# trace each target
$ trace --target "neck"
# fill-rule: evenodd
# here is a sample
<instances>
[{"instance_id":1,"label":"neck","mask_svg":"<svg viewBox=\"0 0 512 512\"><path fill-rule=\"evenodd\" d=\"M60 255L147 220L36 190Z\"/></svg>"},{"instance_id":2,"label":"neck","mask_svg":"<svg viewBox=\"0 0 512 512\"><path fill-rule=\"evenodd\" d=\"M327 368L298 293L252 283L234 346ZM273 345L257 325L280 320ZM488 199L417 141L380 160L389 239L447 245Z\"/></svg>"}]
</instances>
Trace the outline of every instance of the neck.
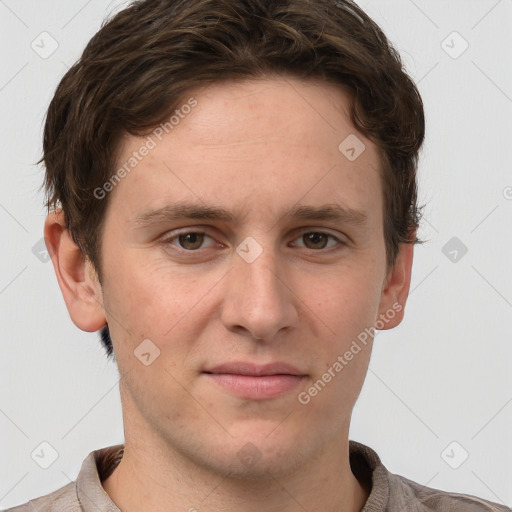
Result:
<instances>
[{"instance_id":1,"label":"neck","mask_svg":"<svg viewBox=\"0 0 512 512\"><path fill-rule=\"evenodd\" d=\"M141 510L151 510L155 512L175 512L179 511L198 512L202 510L229 512L259 512L263 510L270 512L320 511L325 512L359 512L363 508L369 493L365 485L358 481L352 472L349 459L348 423L311 458L305 459L291 468L282 471L276 466L259 473L250 472L246 474L232 471L228 464L220 465L204 456L204 450L198 450L201 456L193 456L180 450L179 446L157 434L149 427L135 408L130 406L131 412L124 417L125 441L123 458L111 475L103 483L103 488L122 512L137 512ZM125 413L129 406L126 402L122 408ZM285 454L288 459L295 454Z\"/></svg>"},{"instance_id":2,"label":"neck","mask_svg":"<svg viewBox=\"0 0 512 512\"><path fill-rule=\"evenodd\" d=\"M357 512L361 511L368 497L368 488L356 479L350 468L348 457L348 441L344 448L338 443L333 457L327 460L324 456L291 474L274 476L269 472L268 477L256 480L217 474L194 464L175 453L171 454L159 450L151 451L146 444L126 443L123 458L110 477L103 482L103 487L120 510L127 512L150 510L157 512L189 511L194 512L202 510L232 512L242 509L247 512L259 512L263 509L269 512L324 511Z\"/></svg>"}]
</instances>

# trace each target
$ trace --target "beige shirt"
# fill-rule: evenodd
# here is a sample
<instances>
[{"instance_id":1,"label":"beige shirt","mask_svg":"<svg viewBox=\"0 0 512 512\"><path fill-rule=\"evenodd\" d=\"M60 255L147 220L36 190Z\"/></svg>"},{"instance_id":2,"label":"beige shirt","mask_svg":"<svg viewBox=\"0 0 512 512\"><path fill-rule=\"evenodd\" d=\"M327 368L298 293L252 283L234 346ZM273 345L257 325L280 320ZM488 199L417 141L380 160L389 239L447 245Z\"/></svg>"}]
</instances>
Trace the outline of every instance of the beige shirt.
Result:
<instances>
[{"instance_id":1,"label":"beige shirt","mask_svg":"<svg viewBox=\"0 0 512 512\"><path fill-rule=\"evenodd\" d=\"M367 483L371 491L362 512L512 512L511 508L468 495L446 492L423 486L398 475L389 472L381 462L375 451L360 443L350 441L349 449L351 470L358 479ZM121 512L103 489L101 482L111 474L123 456L123 445L117 445L91 452L84 461L76 481L70 483L58 490L45 496L34 499L23 505L9 509L7 512L48 512L52 511L81 512Z\"/></svg>"}]
</instances>

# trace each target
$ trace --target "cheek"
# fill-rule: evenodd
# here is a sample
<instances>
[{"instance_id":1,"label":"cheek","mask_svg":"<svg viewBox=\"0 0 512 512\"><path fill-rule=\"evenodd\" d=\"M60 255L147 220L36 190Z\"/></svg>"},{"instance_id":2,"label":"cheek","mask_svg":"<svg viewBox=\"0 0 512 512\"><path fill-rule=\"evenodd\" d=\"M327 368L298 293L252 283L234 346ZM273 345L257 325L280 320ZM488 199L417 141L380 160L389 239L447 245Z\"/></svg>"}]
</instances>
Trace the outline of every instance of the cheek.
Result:
<instances>
[{"instance_id":1,"label":"cheek","mask_svg":"<svg viewBox=\"0 0 512 512\"><path fill-rule=\"evenodd\" d=\"M177 270L161 259L152 262L143 257L128 257L118 262L114 277L110 279L111 286L106 287L108 299L107 306L111 312L129 332L132 339L142 336L152 337L160 343L174 335L174 328L182 327L182 320L201 302L209 283L196 277L191 277L191 273Z\"/></svg>"},{"instance_id":2,"label":"cheek","mask_svg":"<svg viewBox=\"0 0 512 512\"><path fill-rule=\"evenodd\" d=\"M193 377L189 370L194 366L189 360L197 350L198 341L212 319L211 304L212 296L206 292L220 279L206 272L204 276L191 277L192 273L189 268L181 271L171 268L168 262L155 263L141 261L121 261L116 269L117 279L105 287L105 301L117 363L122 374L129 371L131 376L131 388L137 388L141 391L157 382L165 383L170 388L160 391L178 397L182 391L175 379L179 382L189 382ZM150 352L150 359L157 355L151 366L145 367L135 355ZM158 394L152 398L157 402L162 397ZM148 345L148 349L143 351L144 343Z\"/></svg>"},{"instance_id":3,"label":"cheek","mask_svg":"<svg viewBox=\"0 0 512 512\"><path fill-rule=\"evenodd\" d=\"M362 265L348 265L342 268L341 267L320 278L311 280L307 289L303 293L308 293L310 298L306 301L314 313L325 326L326 334L339 340L337 344L339 348L351 338L356 336L364 329L374 324L380 300L380 282L376 274L372 269L371 263Z\"/></svg>"},{"instance_id":4,"label":"cheek","mask_svg":"<svg viewBox=\"0 0 512 512\"><path fill-rule=\"evenodd\" d=\"M349 278L336 280L336 285L325 286L316 290L320 299L311 303L314 307L308 315L311 321L321 326L315 340L316 347L312 352L316 360L315 369L301 396L300 408L304 407L304 414L319 421L338 425L347 419L347 415L356 401L362 387L366 375L371 354L375 320L378 309L379 297L378 290L373 280L358 274L354 271Z\"/></svg>"}]
</instances>

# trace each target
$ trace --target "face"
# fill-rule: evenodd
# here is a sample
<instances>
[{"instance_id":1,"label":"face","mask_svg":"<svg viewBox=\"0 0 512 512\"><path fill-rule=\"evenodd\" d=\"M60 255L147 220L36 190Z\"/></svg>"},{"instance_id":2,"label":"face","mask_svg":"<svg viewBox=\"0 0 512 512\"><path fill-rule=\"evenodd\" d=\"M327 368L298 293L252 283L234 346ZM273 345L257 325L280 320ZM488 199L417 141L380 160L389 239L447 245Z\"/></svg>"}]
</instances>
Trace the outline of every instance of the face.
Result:
<instances>
[{"instance_id":1,"label":"face","mask_svg":"<svg viewBox=\"0 0 512 512\"><path fill-rule=\"evenodd\" d=\"M387 286L395 279L387 271L383 227L383 201L377 147L354 129L348 118L348 96L339 89L322 82L272 79L218 83L187 96L173 121L172 129L154 131L149 138L126 136L117 162L120 168L136 154L147 153L110 191L102 248L103 286L101 290L102 313L109 326L120 374L126 437L133 435L220 472L285 471L327 451L348 434L351 413L363 383L372 347L368 329L392 309L396 310L384 329L398 324L397 290Z\"/></svg>"}]
</instances>

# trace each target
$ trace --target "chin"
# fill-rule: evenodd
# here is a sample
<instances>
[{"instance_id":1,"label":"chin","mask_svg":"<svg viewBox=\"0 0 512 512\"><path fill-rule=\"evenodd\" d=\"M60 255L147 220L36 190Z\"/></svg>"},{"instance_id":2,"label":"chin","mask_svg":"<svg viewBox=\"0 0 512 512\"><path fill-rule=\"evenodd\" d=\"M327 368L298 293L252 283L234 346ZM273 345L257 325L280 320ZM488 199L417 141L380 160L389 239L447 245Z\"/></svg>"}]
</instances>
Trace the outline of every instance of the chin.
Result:
<instances>
[{"instance_id":1,"label":"chin","mask_svg":"<svg viewBox=\"0 0 512 512\"><path fill-rule=\"evenodd\" d=\"M212 441L209 447L205 447L195 454L196 462L203 464L216 473L233 478L266 480L290 474L300 467L303 467L308 458L306 451L314 453L314 448L305 436L297 436L288 430L283 429L278 433L268 426L268 422L265 422L264 426L258 425L249 426L245 425L235 433L230 429L233 437L226 436ZM208 458L204 458L204 453L208 453ZM275 430L275 421L273 426Z\"/></svg>"}]
</instances>

